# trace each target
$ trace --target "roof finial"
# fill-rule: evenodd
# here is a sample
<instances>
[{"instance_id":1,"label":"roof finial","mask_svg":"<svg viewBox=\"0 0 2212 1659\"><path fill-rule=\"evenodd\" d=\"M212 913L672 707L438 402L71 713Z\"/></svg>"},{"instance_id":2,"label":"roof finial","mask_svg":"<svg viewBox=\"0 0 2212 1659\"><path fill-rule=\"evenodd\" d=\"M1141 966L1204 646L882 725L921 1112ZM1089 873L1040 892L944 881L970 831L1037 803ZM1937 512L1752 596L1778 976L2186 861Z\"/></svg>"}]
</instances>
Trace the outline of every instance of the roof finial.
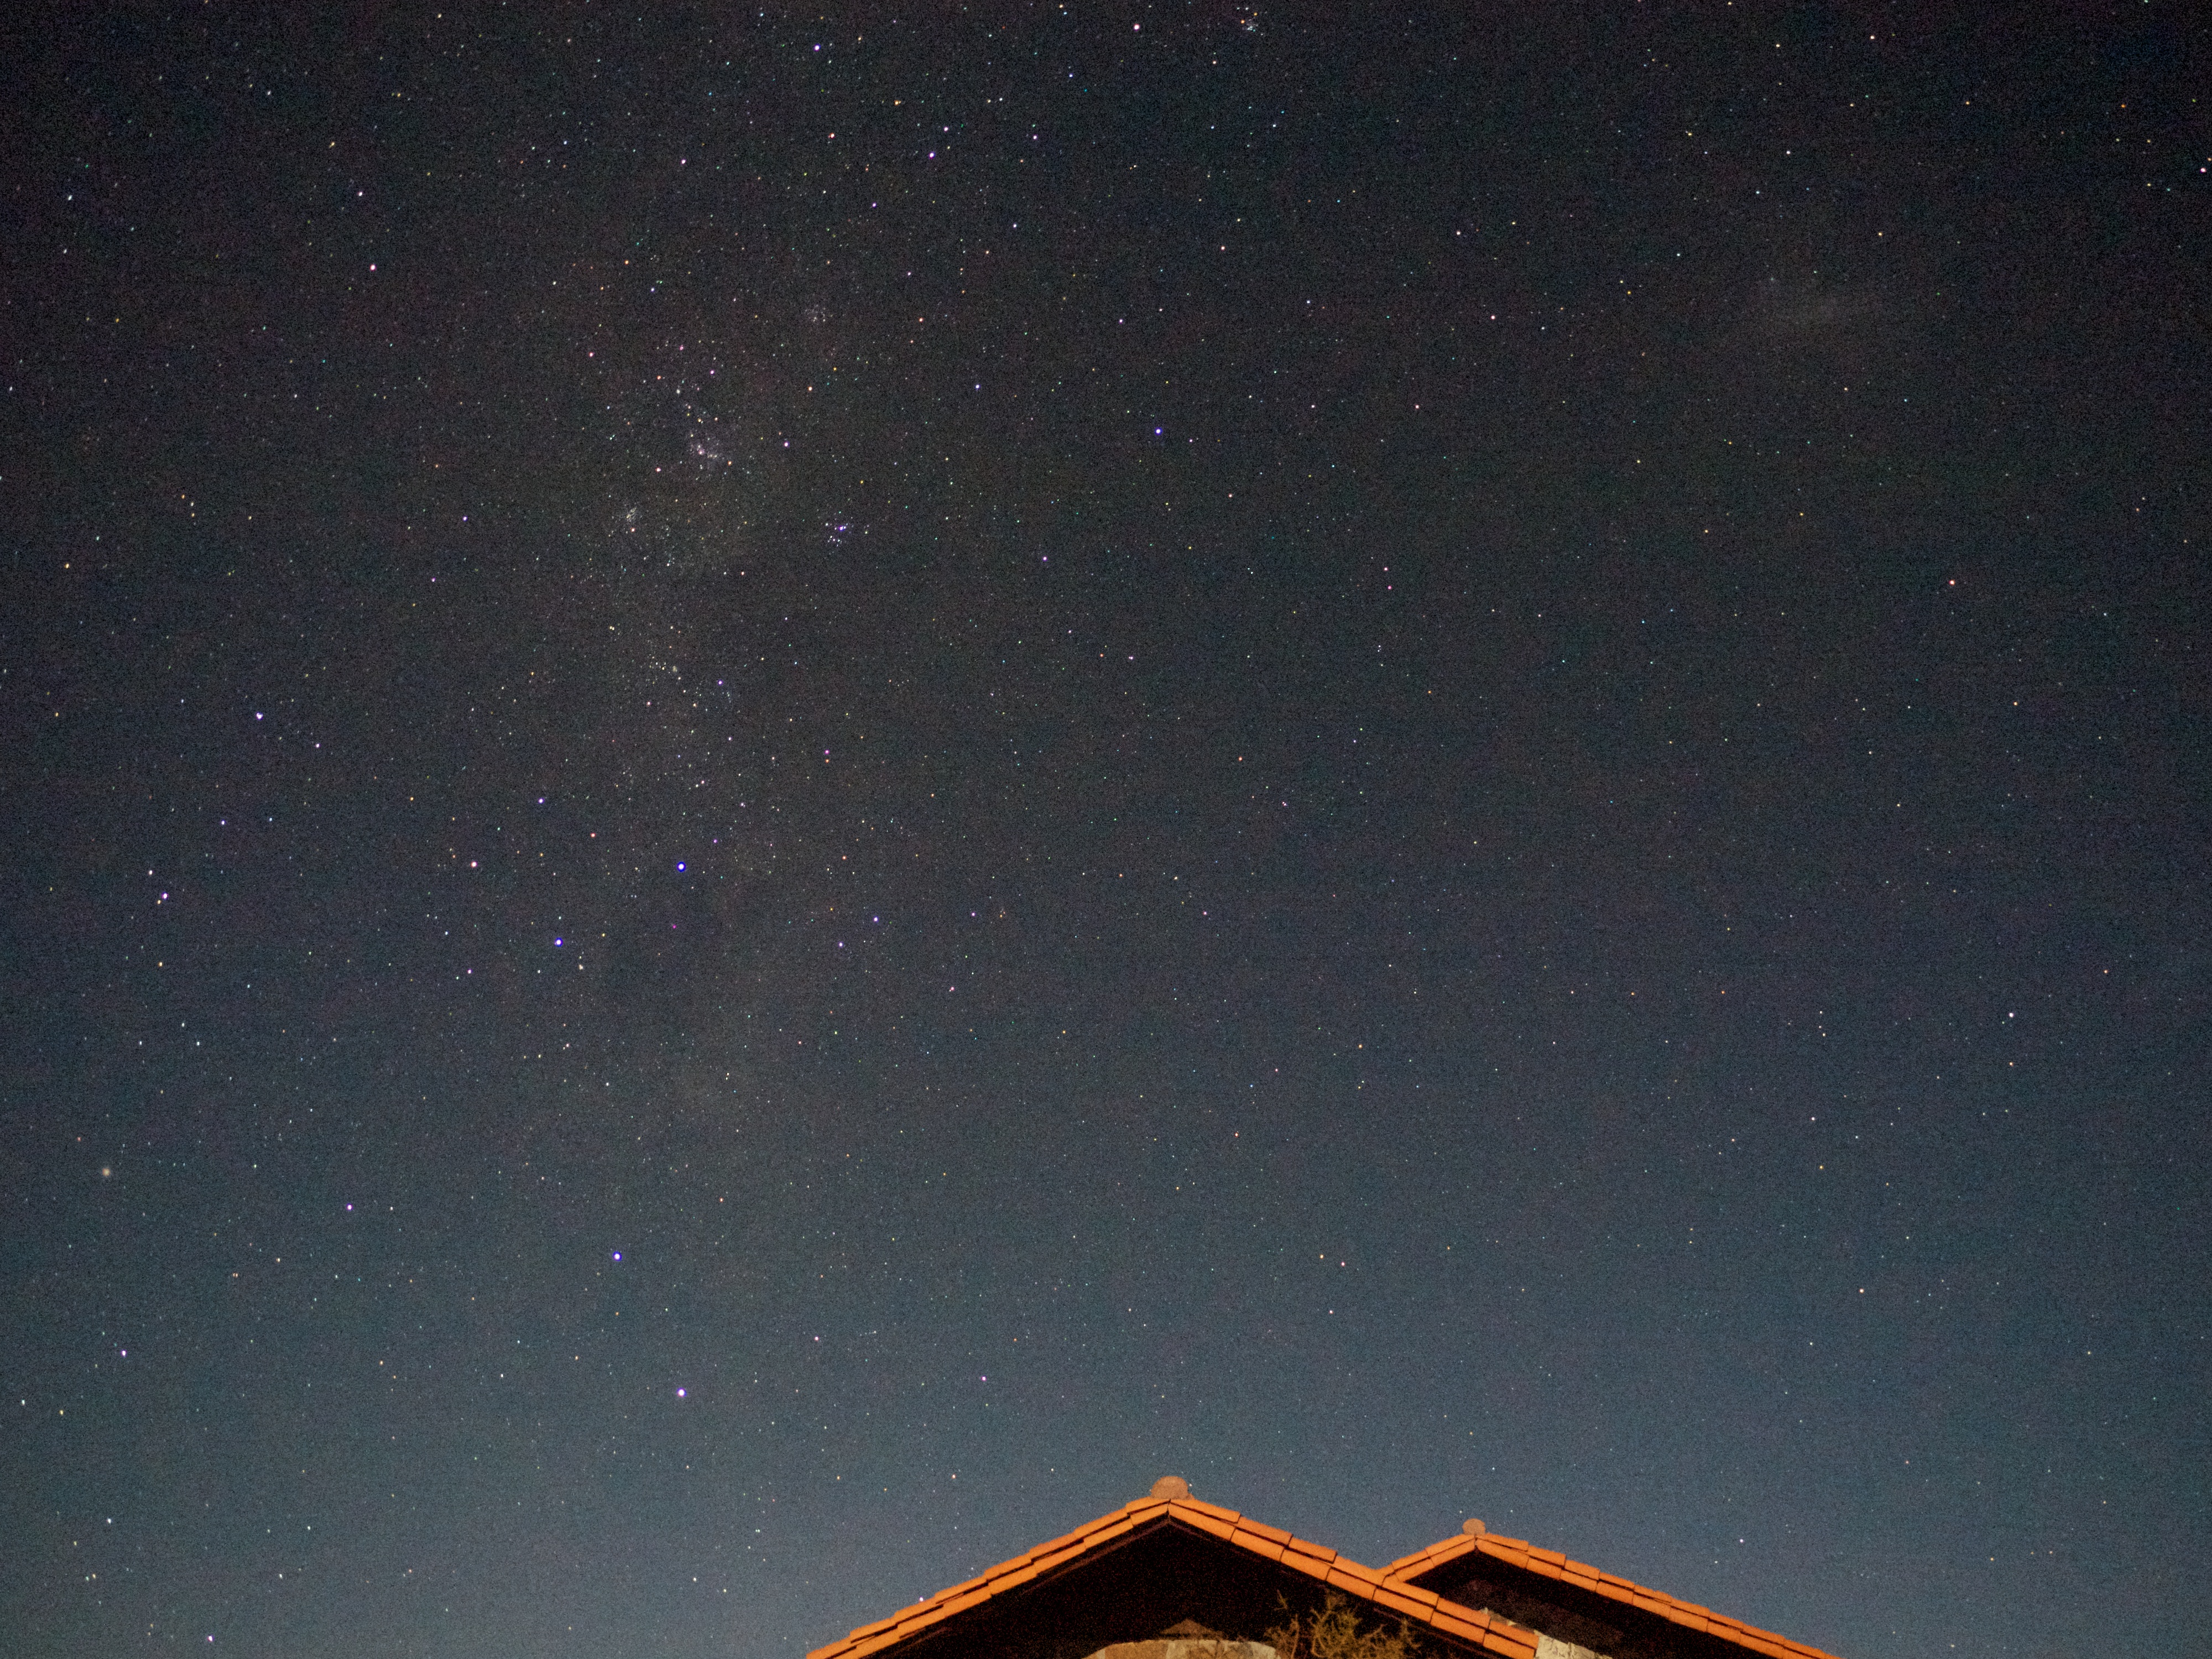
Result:
<instances>
[{"instance_id":1,"label":"roof finial","mask_svg":"<svg viewBox=\"0 0 2212 1659\"><path fill-rule=\"evenodd\" d=\"M1463 1522L1462 1534L1471 1536L1480 1536L1485 1534L1486 1531L1486 1525L1480 1519L1468 1518Z\"/></svg>"},{"instance_id":2,"label":"roof finial","mask_svg":"<svg viewBox=\"0 0 2212 1659\"><path fill-rule=\"evenodd\" d=\"M1152 1498L1172 1500L1189 1498L1188 1483L1182 1477L1170 1475L1160 1478L1152 1484L1150 1495Z\"/></svg>"}]
</instances>

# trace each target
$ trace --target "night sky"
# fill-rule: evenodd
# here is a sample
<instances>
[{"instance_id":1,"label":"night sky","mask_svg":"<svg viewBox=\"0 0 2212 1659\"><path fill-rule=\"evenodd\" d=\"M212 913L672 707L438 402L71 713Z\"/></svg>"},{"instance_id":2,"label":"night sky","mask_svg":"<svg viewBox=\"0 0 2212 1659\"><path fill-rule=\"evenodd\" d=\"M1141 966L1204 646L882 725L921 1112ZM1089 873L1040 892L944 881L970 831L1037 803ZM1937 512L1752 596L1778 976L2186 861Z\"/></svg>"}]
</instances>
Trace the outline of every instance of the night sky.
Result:
<instances>
[{"instance_id":1,"label":"night sky","mask_svg":"<svg viewBox=\"0 0 2212 1659\"><path fill-rule=\"evenodd\" d=\"M2182 3L2057 8L2027 29L1981 6L1256 8L1206 2L804 13L777 6L26 7L0 41L0 1646L33 1656L793 1656L1142 1493L1157 1476L1379 1565L1468 1517L1855 1658L2208 1653L2201 1565L2212 1543L2209 823L2212 824L2212 29Z\"/></svg>"}]
</instances>

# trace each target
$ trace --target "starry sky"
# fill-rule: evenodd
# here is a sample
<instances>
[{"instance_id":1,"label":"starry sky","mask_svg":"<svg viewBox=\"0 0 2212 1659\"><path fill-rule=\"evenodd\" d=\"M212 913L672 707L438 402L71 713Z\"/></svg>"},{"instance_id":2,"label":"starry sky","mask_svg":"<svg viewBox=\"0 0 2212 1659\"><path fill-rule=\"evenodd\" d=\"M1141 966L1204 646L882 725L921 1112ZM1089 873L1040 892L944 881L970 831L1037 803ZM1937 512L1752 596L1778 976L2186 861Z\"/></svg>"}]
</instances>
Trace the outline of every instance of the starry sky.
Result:
<instances>
[{"instance_id":1,"label":"starry sky","mask_svg":"<svg viewBox=\"0 0 2212 1659\"><path fill-rule=\"evenodd\" d=\"M2077 6L2022 28L1978 6L1326 7L1008 3L855 10L555 4L67 9L7 25L0 392L3 1084L0 1084L0 1619L23 1654L793 1656L1142 1493L1157 1475L1379 1565L1468 1517L1846 1655L2206 1654L2196 1565L2212 1545L2212 1279L2206 1276L2212 334L2212 35L2186 5Z\"/></svg>"}]
</instances>

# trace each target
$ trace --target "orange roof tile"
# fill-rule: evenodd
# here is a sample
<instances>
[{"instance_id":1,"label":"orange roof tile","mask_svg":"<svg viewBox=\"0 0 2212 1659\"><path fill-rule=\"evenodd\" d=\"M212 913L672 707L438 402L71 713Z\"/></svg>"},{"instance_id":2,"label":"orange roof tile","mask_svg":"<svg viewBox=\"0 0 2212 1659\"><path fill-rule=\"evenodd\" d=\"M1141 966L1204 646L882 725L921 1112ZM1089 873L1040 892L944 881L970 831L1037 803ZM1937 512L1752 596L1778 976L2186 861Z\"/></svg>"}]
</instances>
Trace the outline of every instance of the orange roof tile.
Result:
<instances>
[{"instance_id":1,"label":"orange roof tile","mask_svg":"<svg viewBox=\"0 0 2212 1659\"><path fill-rule=\"evenodd\" d=\"M1224 1539L1232 1539L1236 1532L1237 1517L1231 1514L1224 1519L1224 1512L1204 1513L1200 1511L1194 1504L1188 1509L1178 1510L1178 1516L1211 1535Z\"/></svg>"},{"instance_id":2,"label":"orange roof tile","mask_svg":"<svg viewBox=\"0 0 2212 1659\"><path fill-rule=\"evenodd\" d=\"M1241 1547L1272 1561L1279 1561L1286 1552L1285 1540L1289 1536L1274 1528L1261 1527L1248 1521L1240 1521L1235 1530L1234 1540Z\"/></svg>"},{"instance_id":3,"label":"orange roof tile","mask_svg":"<svg viewBox=\"0 0 2212 1659\"><path fill-rule=\"evenodd\" d=\"M1536 1635L1493 1614L1459 1606L1413 1585L1389 1582L1389 1575L1218 1506L1185 1497L1166 1499L1142 1498L951 1588L811 1652L806 1659L860 1659L893 1649L999 1595L1076 1570L1085 1560L1137 1530L1170 1525L1214 1538L1256 1559L1350 1593L1413 1624L1500 1659L1534 1659Z\"/></svg>"},{"instance_id":4,"label":"orange roof tile","mask_svg":"<svg viewBox=\"0 0 2212 1659\"><path fill-rule=\"evenodd\" d=\"M1526 1541L1480 1532L1455 1535L1395 1561L1382 1571L1386 1584L1412 1588L1414 1580L1475 1553L1629 1604L1672 1622L1774 1659L1836 1659L1836 1656L1625 1579L1565 1557L1559 1552L1534 1548ZM1438 1614L1452 1604L1446 1601L1438 1606Z\"/></svg>"}]
</instances>

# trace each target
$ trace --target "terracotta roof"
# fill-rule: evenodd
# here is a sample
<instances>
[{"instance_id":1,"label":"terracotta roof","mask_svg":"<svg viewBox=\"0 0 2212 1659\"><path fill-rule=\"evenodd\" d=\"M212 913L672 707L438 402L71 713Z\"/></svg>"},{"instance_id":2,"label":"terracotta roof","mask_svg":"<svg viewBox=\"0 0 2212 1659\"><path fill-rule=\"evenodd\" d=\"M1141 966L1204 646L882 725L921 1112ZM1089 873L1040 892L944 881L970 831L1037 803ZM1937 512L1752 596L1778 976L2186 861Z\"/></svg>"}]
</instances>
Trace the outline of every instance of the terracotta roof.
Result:
<instances>
[{"instance_id":1,"label":"terracotta roof","mask_svg":"<svg viewBox=\"0 0 2212 1659\"><path fill-rule=\"evenodd\" d=\"M939 1633L937 1627L990 1601L1039 1588L1144 1535L1170 1529L1212 1537L1259 1560L1368 1604L1390 1618L1443 1638L1455 1648L1510 1659L1535 1659L1536 1635L1499 1616L1466 1607L1352 1561L1328 1548L1185 1495L1143 1498L984 1572L810 1653L806 1659L864 1659ZM1792 1659L1812 1650L1791 1649Z\"/></svg>"},{"instance_id":2,"label":"terracotta roof","mask_svg":"<svg viewBox=\"0 0 2212 1659\"><path fill-rule=\"evenodd\" d=\"M1771 1659L1836 1659L1836 1656L1571 1559L1559 1552L1537 1548L1526 1541L1478 1531L1449 1538L1390 1564L1382 1572L1386 1583L1410 1588L1453 1579L1444 1569L1477 1555L1643 1611L1667 1621Z\"/></svg>"}]
</instances>

